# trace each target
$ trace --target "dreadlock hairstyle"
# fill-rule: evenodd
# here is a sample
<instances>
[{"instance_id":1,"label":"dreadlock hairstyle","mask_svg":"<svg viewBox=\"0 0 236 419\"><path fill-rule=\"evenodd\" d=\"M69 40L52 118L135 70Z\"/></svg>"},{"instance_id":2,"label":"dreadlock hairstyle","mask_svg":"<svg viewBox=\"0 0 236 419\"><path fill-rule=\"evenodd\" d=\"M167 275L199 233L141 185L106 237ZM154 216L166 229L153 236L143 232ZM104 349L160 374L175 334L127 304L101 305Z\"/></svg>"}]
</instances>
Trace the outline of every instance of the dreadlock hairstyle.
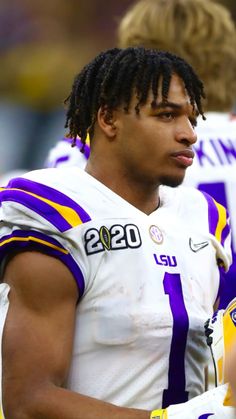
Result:
<instances>
[{"instance_id":1,"label":"dreadlock hairstyle","mask_svg":"<svg viewBox=\"0 0 236 419\"><path fill-rule=\"evenodd\" d=\"M162 100L167 101L170 82L173 73L177 74L183 81L193 107L196 105L200 114L204 117L201 101L205 96L202 83L192 68L186 61L179 57L168 52L152 50L141 47L132 47L124 49L113 48L99 54L96 58L83 68L81 72L76 76L72 87L72 91L64 103L67 107L67 111L65 128L69 128L69 136L75 140L78 135L85 146L87 133L89 133L91 139L93 136L97 113L100 107L106 107L108 114L121 105L128 114L131 97L136 93L137 101L135 108L136 115L140 112L140 107L146 103L150 90L153 96L151 105L154 109L157 104L157 90L160 78L162 81Z\"/></svg>"}]
</instances>

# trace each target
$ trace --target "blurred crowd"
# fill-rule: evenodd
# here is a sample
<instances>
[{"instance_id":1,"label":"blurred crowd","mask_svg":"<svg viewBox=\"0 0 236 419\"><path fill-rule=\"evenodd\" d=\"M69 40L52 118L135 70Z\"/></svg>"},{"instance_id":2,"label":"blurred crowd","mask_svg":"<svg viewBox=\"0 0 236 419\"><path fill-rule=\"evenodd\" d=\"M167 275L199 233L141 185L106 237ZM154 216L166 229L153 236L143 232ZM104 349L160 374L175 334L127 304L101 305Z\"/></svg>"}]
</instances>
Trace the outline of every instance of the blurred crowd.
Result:
<instances>
[{"instance_id":1,"label":"blurred crowd","mask_svg":"<svg viewBox=\"0 0 236 419\"><path fill-rule=\"evenodd\" d=\"M121 2L101 0L97 1L57 0L34 2L27 0L0 0L0 55L1 59L0 94L0 174L13 170L24 169L28 170L40 167L43 163L48 150L64 133L64 116L63 101L69 91L73 77L89 59L99 51L114 45L116 20L123 11L132 2L127 0Z\"/></svg>"},{"instance_id":2,"label":"blurred crowd","mask_svg":"<svg viewBox=\"0 0 236 419\"><path fill-rule=\"evenodd\" d=\"M63 101L68 93L73 77L87 61L100 51L116 45L116 30L119 19L134 1L130 0L89 0L57 0L34 2L27 0L0 0L0 55L1 59L0 96L0 175L13 170L29 170L41 167L45 160L48 151L54 143L64 135L64 114ZM230 8L233 16L236 20L236 0L215 0Z\"/></svg>"}]
</instances>

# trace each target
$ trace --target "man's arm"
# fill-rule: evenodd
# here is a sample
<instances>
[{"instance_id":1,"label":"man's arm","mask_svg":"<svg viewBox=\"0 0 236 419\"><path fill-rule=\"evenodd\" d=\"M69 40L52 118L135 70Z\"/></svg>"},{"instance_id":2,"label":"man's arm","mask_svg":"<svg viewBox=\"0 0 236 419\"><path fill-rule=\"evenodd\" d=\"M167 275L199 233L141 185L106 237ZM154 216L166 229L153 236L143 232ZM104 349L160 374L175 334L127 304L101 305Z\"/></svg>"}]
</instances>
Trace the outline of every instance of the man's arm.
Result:
<instances>
[{"instance_id":1,"label":"man's arm","mask_svg":"<svg viewBox=\"0 0 236 419\"><path fill-rule=\"evenodd\" d=\"M130 419L149 419L151 413L146 411L119 407L81 395L63 388L68 372L71 360L74 333L76 304L78 300L78 292L75 280L65 265L55 258L36 252L24 252L13 257L6 267L3 280L10 285L9 299L10 303L3 335L3 405L5 417L12 419L38 419L94 419L94 417L104 419L117 418Z\"/></svg>"}]
</instances>

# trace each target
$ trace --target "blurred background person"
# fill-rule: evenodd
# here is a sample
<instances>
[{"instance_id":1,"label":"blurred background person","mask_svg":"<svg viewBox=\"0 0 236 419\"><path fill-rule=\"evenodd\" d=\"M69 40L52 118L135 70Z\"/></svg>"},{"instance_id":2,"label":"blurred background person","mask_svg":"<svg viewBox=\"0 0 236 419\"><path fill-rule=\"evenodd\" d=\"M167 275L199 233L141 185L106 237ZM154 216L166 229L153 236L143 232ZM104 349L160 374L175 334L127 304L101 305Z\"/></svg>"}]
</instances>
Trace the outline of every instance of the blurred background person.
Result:
<instances>
[{"instance_id":1,"label":"blurred background person","mask_svg":"<svg viewBox=\"0 0 236 419\"><path fill-rule=\"evenodd\" d=\"M228 9L230 10L232 17L234 20L235 22L236 20L236 4L235 0L213 0L216 2L223 5L224 6Z\"/></svg>"},{"instance_id":2,"label":"blurred background person","mask_svg":"<svg viewBox=\"0 0 236 419\"><path fill-rule=\"evenodd\" d=\"M78 137L74 142L74 146L72 146L73 141L69 136L65 136L58 140L55 145L50 149L48 153L45 161L44 166L48 168L52 168L64 166L76 166L84 169L87 163L90 153L90 149L89 134L86 140L86 145L84 146Z\"/></svg>"},{"instance_id":3,"label":"blurred background person","mask_svg":"<svg viewBox=\"0 0 236 419\"><path fill-rule=\"evenodd\" d=\"M236 1L234 0L214 0L216 1L224 6L225 6L229 9L234 20L235 23L236 21ZM232 111L233 117L236 117L236 97L235 99L233 109L233 113Z\"/></svg>"}]
</instances>

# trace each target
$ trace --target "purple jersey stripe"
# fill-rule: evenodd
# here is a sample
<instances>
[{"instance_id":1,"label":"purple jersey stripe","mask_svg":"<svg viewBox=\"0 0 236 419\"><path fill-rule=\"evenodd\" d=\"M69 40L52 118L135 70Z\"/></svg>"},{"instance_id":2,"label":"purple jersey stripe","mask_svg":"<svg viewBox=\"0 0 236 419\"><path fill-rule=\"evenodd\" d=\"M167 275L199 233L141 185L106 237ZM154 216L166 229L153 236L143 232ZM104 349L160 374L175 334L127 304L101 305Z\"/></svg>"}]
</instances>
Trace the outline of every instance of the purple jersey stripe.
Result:
<instances>
[{"instance_id":1,"label":"purple jersey stripe","mask_svg":"<svg viewBox=\"0 0 236 419\"><path fill-rule=\"evenodd\" d=\"M39 196L39 197L47 199L57 204L68 207L74 210L78 215L82 223L86 222L91 221L89 214L77 203L66 195L59 191L46 185L23 178L16 178L11 180L7 186L7 188L14 188L21 189L27 192L33 193Z\"/></svg>"},{"instance_id":2,"label":"purple jersey stripe","mask_svg":"<svg viewBox=\"0 0 236 419\"><path fill-rule=\"evenodd\" d=\"M219 271L220 275L219 282L219 286L217 295L216 299L214 303L214 306L217 303L219 298L221 299L221 297L224 292L225 287L226 283L226 275L223 264L222 266L221 263L221 261L218 261L219 265Z\"/></svg>"},{"instance_id":3,"label":"purple jersey stripe","mask_svg":"<svg viewBox=\"0 0 236 419\"><path fill-rule=\"evenodd\" d=\"M166 408L171 404L182 403L188 400L188 391L186 391L185 360L185 356L188 332L189 332L189 320L187 310L185 306L184 298L180 274L165 272L163 283L165 294L169 296L169 301L173 319L173 329L169 359L168 382L168 388L163 390L162 408Z\"/></svg>"},{"instance_id":4,"label":"purple jersey stripe","mask_svg":"<svg viewBox=\"0 0 236 419\"><path fill-rule=\"evenodd\" d=\"M65 219L65 218L61 216L59 212L47 203L42 201L36 197L28 194L23 191L17 190L19 191L9 189L5 189L0 192L0 205L4 201L12 201L21 204L35 212L44 218L50 223L56 227L60 232L64 232L72 227Z\"/></svg>"},{"instance_id":5,"label":"purple jersey stripe","mask_svg":"<svg viewBox=\"0 0 236 419\"><path fill-rule=\"evenodd\" d=\"M224 207L216 202L210 195L205 192L200 192L202 193L207 201L208 205L208 214L209 230L212 235L216 236L216 237L221 243L223 245L225 240L228 235L230 230L229 225L227 222L228 213Z\"/></svg>"},{"instance_id":6,"label":"purple jersey stripe","mask_svg":"<svg viewBox=\"0 0 236 419\"><path fill-rule=\"evenodd\" d=\"M230 232L230 228L229 223L228 221L222 232L221 242L223 246L224 244L224 243Z\"/></svg>"},{"instance_id":7,"label":"purple jersey stripe","mask_svg":"<svg viewBox=\"0 0 236 419\"><path fill-rule=\"evenodd\" d=\"M90 154L90 146L87 144L83 145L83 144L79 138L76 138L76 147L80 150L81 150L83 146L84 148L84 153L83 153L86 159L88 159ZM71 144L73 140L71 138L65 137L61 140Z\"/></svg>"},{"instance_id":8,"label":"purple jersey stripe","mask_svg":"<svg viewBox=\"0 0 236 419\"><path fill-rule=\"evenodd\" d=\"M56 159L55 163L53 167L57 167L58 164L65 162L69 160L69 156L67 155L63 156L62 156Z\"/></svg>"},{"instance_id":9,"label":"purple jersey stripe","mask_svg":"<svg viewBox=\"0 0 236 419\"><path fill-rule=\"evenodd\" d=\"M209 230L211 234L215 235L215 233L217 226L219 218L219 214L216 206L212 197L208 194L202 191L201 193L203 194L208 204L208 214Z\"/></svg>"},{"instance_id":10,"label":"purple jersey stripe","mask_svg":"<svg viewBox=\"0 0 236 419\"><path fill-rule=\"evenodd\" d=\"M81 297L84 292L84 278L80 268L71 255L58 241L42 233L34 231L29 231L16 230L12 234L2 237L0 241L0 260L2 261L10 252L14 252L27 249L32 250L36 250L47 254L47 255L55 257L61 260L68 268L71 272L75 279L79 290L79 296Z\"/></svg>"}]
</instances>

